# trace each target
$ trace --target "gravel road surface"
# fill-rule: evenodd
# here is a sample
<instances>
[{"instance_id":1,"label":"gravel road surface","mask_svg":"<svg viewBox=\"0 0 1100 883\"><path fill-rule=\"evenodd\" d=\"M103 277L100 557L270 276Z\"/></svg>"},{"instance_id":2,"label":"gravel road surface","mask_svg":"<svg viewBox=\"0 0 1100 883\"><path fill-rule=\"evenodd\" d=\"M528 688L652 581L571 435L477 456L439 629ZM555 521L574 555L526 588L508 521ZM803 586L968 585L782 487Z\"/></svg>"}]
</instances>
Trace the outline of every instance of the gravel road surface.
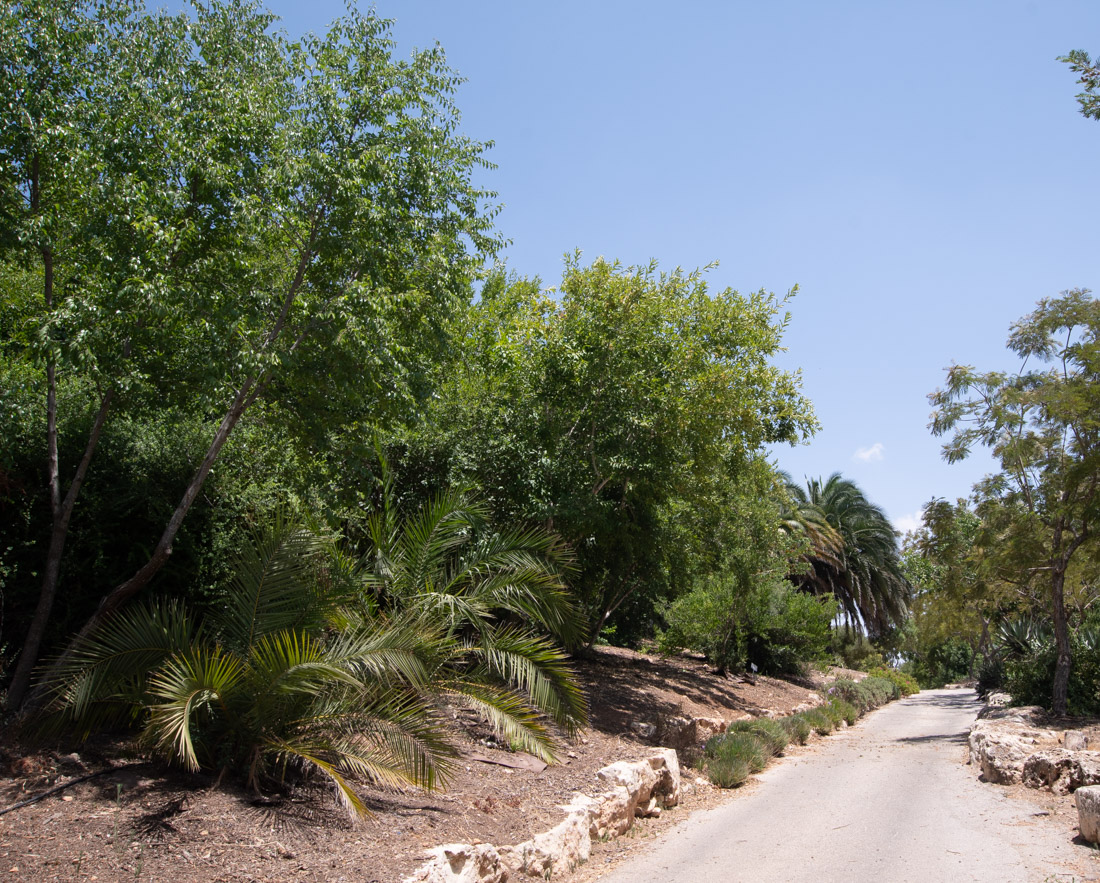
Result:
<instances>
[{"instance_id":1,"label":"gravel road surface","mask_svg":"<svg viewBox=\"0 0 1100 883\"><path fill-rule=\"evenodd\" d=\"M780 760L762 774L752 790L721 807L699 813L674 828L659 843L599 879L605 883L732 883L736 881L787 881L791 883L896 883L924 881L1043 881L1067 883L1095 878L1084 874L1100 866L1087 848L1073 842L1074 833L1044 817L1038 805L1009 797L1003 789L979 782L974 768L967 766L966 734L981 705L971 690L926 691L873 712L855 726L823 740L816 751Z\"/></svg>"}]
</instances>

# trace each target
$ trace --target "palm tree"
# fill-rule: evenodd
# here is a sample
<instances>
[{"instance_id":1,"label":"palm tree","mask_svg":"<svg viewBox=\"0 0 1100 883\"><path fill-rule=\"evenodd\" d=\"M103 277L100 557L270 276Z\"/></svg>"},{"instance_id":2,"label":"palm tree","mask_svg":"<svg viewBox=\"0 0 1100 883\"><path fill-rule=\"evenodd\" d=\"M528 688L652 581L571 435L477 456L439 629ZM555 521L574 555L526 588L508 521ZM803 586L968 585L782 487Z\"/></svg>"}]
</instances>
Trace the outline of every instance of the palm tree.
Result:
<instances>
[{"instance_id":1,"label":"palm tree","mask_svg":"<svg viewBox=\"0 0 1100 883\"><path fill-rule=\"evenodd\" d=\"M341 606L350 600L324 578L331 541L280 515L239 553L233 577L219 602L202 621L182 603L160 601L128 607L82 641L48 685L49 702L37 724L41 730L87 733L110 723L137 723L144 743L157 755L192 770L235 771L257 792L266 780L312 769L330 778L342 803L353 813L366 813L362 801L346 781L349 774L373 784L435 786L445 777L452 751L443 738L440 719L426 696L430 682L430 655L424 651L440 634L411 621L372 622L337 632L329 627L341 617Z\"/></svg>"},{"instance_id":2,"label":"palm tree","mask_svg":"<svg viewBox=\"0 0 1100 883\"><path fill-rule=\"evenodd\" d=\"M548 760L554 760L554 740L543 722L544 716L570 733L587 721L586 705L566 655L552 639L571 645L584 635L584 622L567 589L564 578L573 570L573 557L554 534L541 529L494 531L489 526L487 509L465 488L448 489L405 517L399 514L388 468L382 458L381 503L366 522L364 548L356 574L363 610L367 616L425 621L440 629L437 661L430 676L434 689L447 699L469 707L492 725L500 739Z\"/></svg>"},{"instance_id":3,"label":"palm tree","mask_svg":"<svg viewBox=\"0 0 1100 883\"><path fill-rule=\"evenodd\" d=\"M789 498L785 519L788 531L799 532L807 538L806 570L790 577L802 590L815 594L833 593L848 624L864 628L871 634L878 634L902 622L907 614L910 585L901 570L897 535L884 512L869 501L855 483L834 472L824 483L817 479L808 480L805 489L784 476Z\"/></svg>"}]
</instances>

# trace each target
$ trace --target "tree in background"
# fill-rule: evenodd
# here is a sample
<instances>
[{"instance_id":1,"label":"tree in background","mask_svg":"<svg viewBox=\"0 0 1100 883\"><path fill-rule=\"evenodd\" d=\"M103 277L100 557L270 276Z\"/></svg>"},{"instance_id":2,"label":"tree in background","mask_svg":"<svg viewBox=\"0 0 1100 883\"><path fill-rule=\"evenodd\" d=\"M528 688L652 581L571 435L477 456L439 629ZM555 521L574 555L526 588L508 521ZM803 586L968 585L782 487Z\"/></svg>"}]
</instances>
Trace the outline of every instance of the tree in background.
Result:
<instances>
[{"instance_id":1,"label":"tree in background","mask_svg":"<svg viewBox=\"0 0 1100 883\"><path fill-rule=\"evenodd\" d=\"M1072 657L1065 600L1067 577L1080 550L1093 541L1100 513L1100 304L1087 291L1073 290L1057 298L1040 301L1036 310L1013 325L1007 345L1023 362L1017 374L976 372L972 367L956 365L948 370L946 387L929 396L935 410L931 426L934 435L952 434L943 452L949 463L966 458L975 443L989 447L1001 469L974 487L978 514L988 527L997 531L999 542L994 550L1001 573L1015 572L1017 581L1026 586L1042 586L1048 613L1052 618L1057 655L1051 691L1054 713L1065 714Z\"/></svg>"},{"instance_id":2,"label":"tree in background","mask_svg":"<svg viewBox=\"0 0 1100 883\"><path fill-rule=\"evenodd\" d=\"M924 509L921 527L907 536L902 563L905 574L913 587L911 628L907 630L904 652L911 660L914 675L922 685L937 686L963 676L976 677L978 663L990 658L990 626L1003 608L1004 599L997 582L986 565L983 524L975 512L961 499L954 504L942 499L933 499Z\"/></svg>"},{"instance_id":3,"label":"tree in background","mask_svg":"<svg viewBox=\"0 0 1100 883\"><path fill-rule=\"evenodd\" d=\"M317 437L336 421L384 420L427 393L422 366L443 346L445 320L467 297L470 277L496 246L486 194L470 183L485 148L457 134L458 114L450 99L459 81L436 48L395 63L386 22L351 11L325 34L292 44L270 31L273 17L237 0L195 6L195 16L145 13L140 4L69 2L8 5L0 15L0 242L10 270L38 286L19 318L18 347L4 346L24 364L4 379L46 402L45 452L53 522L39 600L7 697L9 707L22 702L56 595L70 519L104 427L113 414L137 413L175 401L211 421L210 437L145 565L104 597L84 634L145 586L167 561L181 525L232 432L257 403ZM59 462L58 401L68 394L92 415L79 461Z\"/></svg>"},{"instance_id":4,"label":"tree in background","mask_svg":"<svg viewBox=\"0 0 1100 883\"><path fill-rule=\"evenodd\" d=\"M744 502L736 488L766 443L801 440L815 426L809 404L800 394L798 377L769 364L781 345L784 300L765 293L709 292L700 271L659 273L656 266L626 267L600 259L586 267L575 256L567 261L558 298L540 290L538 281L495 274L454 335L463 345L442 381L439 396L400 459L433 466L440 474L478 485L499 520L540 522L560 533L578 556L577 590L591 622L590 642L610 623L626 641L651 633L659 621L658 606L687 588L692 568L707 568L723 540L723 512Z\"/></svg>"},{"instance_id":5,"label":"tree in background","mask_svg":"<svg viewBox=\"0 0 1100 883\"><path fill-rule=\"evenodd\" d=\"M791 575L795 584L809 594L834 596L847 622L875 636L901 624L907 616L910 586L902 570L897 535L884 512L869 501L855 483L834 472L828 480L810 479L804 488L786 477L786 489L791 501L786 514L786 524L804 535L808 542L803 557L805 570Z\"/></svg>"}]
</instances>

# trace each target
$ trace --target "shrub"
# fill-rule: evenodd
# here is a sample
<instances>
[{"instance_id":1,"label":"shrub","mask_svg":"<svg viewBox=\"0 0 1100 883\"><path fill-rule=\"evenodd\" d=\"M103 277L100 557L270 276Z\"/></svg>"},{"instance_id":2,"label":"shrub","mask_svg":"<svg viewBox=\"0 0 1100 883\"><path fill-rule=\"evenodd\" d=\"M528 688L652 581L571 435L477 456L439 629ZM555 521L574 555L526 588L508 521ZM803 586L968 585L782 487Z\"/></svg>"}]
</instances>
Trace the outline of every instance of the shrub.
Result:
<instances>
[{"instance_id":1,"label":"shrub","mask_svg":"<svg viewBox=\"0 0 1100 883\"><path fill-rule=\"evenodd\" d=\"M836 630L830 642L830 649L838 661L843 667L860 671L867 671L873 668L885 665L886 661L880 650L869 640L860 633Z\"/></svg>"},{"instance_id":2,"label":"shrub","mask_svg":"<svg viewBox=\"0 0 1100 883\"><path fill-rule=\"evenodd\" d=\"M843 699L834 699L831 704L839 718L843 720L850 726L854 724L860 717L860 709L852 703Z\"/></svg>"},{"instance_id":3,"label":"shrub","mask_svg":"<svg viewBox=\"0 0 1100 883\"><path fill-rule=\"evenodd\" d=\"M709 781L716 786L722 788L731 788L741 785L750 775L749 765L744 761L739 759L726 757L717 757L707 761L707 773Z\"/></svg>"},{"instance_id":4,"label":"shrub","mask_svg":"<svg viewBox=\"0 0 1100 883\"><path fill-rule=\"evenodd\" d=\"M712 783L720 787L733 787L743 782L749 774L759 772L764 769L771 754L766 744L756 734L749 732L733 732L714 737L708 741L705 750L706 765L708 777Z\"/></svg>"},{"instance_id":5,"label":"shrub","mask_svg":"<svg viewBox=\"0 0 1100 883\"><path fill-rule=\"evenodd\" d=\"M364 804L345 779L350 774L390 787L406 783L433 787L445 774L453 751L445 742L439 719L422 691L436 636L417 623L352 628L338 635L326 628L339 612L340 598L319 588L315 569L326 550L325 540L296 524L279 518L240 552L234 576L218 607L202 622L184 604L156 601L129 607L83 640L49 686L50 702L36 723L42 732L75 732L83 736L103 726L140 722L141 740L163 759L189 768L238 772L251 788L296 772L314 770L328 777L344 805L352 812L366 813Z\"/></svg>"},{"instance_id":6,"label":"shrub","mask_svg":"<svg viewBox=\"0 0 1100 883\"><path fill-rule=\"evenodd\" d=\"M873 709L899 696L901 691L893 681L878 677L870 676L858 682L847 678L839 678L825 690L826 697L832 699L841 699L853 704L860 713Z\"/></svg>"},{"instance_id":7,"label":"shrub","mask_svg":"<svg viewBox=\"0 0 1100 883\"><path fill-rule=\"evenodd\" d=\"M1005 663L999 656L988 656L983 658L978 668L978 674L977 691L980 696L985 697L991 692L1005 689L1006 679Z\"/></svg>"},{"instance_id":8,"label":"shrub","mask_svg":"<svg viewBox=\"0 0 1100 883\"><path fill-rule=\"evenodd\" d=\"M811 726L807 721L803 714L795 714L781 718L780 723L787 732L791 740L796 741L801 745L805 744L812 730Z\"/></svg>"},{"instance_id":9,"label":"shrub","mask_svg":"<svg viewBox=\"0 0 1100 883\"><path fill-rule=\"evenodd\" d=\"M826 653L830 627L836 608L832 599L821 599L793 590L784 577L754 581L733 573L698 580L689 593L676 600L667 612L668 629L659 637L662 652L692 649L703 652L711 663L722 669L740 670L753 663L764 674L799 673L809 662L822 658Z\"/></svg>"},{"instance_id":10,"label":"shrub","mask_svg":"<svg viewBox=\"0 0 1100 883\"><path fill-rule=\"evenodd\" d=\"M870 676L860 683L864 690L868 691L873 698L876 706L884 704L900 697L901 691L897 684L892 680L875 676Z\"/></svg>"},{"instance_id":11,"label":"shrub","mask_svg":"<svg viewBox=\"0 0 1100 883\"><path fill-rule=\"evenodd\" d=\"M779 721L765 718L760 719L736 721L728 727L728 733L747 733L754 735L762 741L772 756L776 756L782 753L790 741L790 736L787 731Z\"/></svg>"},{"instance_id":12,"label":"shrub","mask_svg":"<svg viewBox=\"0 0 1100 883\"><path fill-rule=\"evenodd\" d=\"M908 696L919 692L920 687L913 677L904 673L891 668L883 667L872 670L869 674L874 677L888 680L896 686L902 696Z\"/></svg>"},{"instance_id":13,"label":"shrub","mask_svg":"<svg viewBox=\"0 0 1100 883\"><path fill-rule=\"evenodd\" d=\"M813 731L822 736L832 733L835 728L835 724L830 716L821 706L802 713L802 715Z\"/></svg>"}]
</instances>

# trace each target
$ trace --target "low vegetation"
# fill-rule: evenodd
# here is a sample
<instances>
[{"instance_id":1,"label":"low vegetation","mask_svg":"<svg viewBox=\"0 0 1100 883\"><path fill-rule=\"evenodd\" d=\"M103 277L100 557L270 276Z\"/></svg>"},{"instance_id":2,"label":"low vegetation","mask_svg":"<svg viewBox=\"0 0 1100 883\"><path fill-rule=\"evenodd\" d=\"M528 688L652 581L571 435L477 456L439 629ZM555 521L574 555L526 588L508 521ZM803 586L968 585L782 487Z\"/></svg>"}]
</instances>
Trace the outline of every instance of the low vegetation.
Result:
<instances>
[{"instance_id":1,"label":"low vegetation","mask_svg":"<svg viewBox=\"0 0 1100 883\"><path fill-rule=\"evenodd\" d=\"M831 734L843 723L854 725L864 713L907 694L898 682L908 684L911 679L880 676L876 674L862 679L836 678L823 692L824 702L817 707L775 719L764 718L732 722L726 733L709 739L701 762L711 783L722 788L731 788L742 784L752 773L761 771L768 758L780 756L789 743L805 744L812 732L822 737ZM757 762L762 756L764 764Z\"/></svg>"}]
</instances>

